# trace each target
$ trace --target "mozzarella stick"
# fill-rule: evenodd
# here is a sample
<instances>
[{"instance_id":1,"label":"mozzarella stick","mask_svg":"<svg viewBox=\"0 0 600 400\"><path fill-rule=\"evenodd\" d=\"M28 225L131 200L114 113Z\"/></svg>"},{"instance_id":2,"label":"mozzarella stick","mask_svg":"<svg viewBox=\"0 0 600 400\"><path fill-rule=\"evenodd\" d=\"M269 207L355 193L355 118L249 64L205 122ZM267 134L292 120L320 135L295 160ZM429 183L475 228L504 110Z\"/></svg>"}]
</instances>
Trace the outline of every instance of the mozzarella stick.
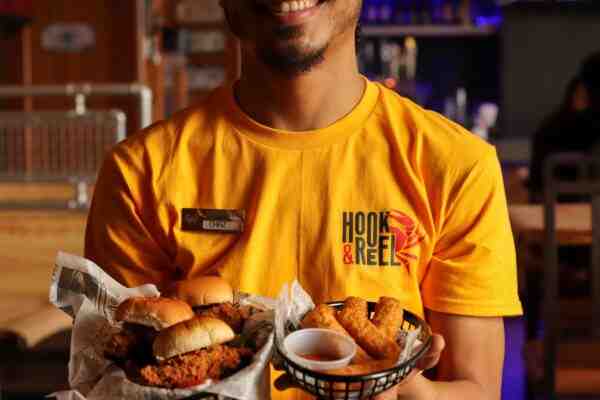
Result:
<instances>
[{"instance_id":1,"label":"mozzarella stick","mask_svg":"<svg viewBox=\"0 0 600 400\"><path fill-rule=\"evenodd\" d=\"M381 360L374 360L364 363L352 365L349 365L345 367L327 370L326 373L331 375L350 376L362 375L369 374L386 370L395 366L397 360L387 359Z\"/></svg>"},{"instance_id":2,"label":"mozzarella stick","mask_svg":"<svg viewBox=\"0 0 600 400\"><path fill-rule=\"evenodd\" d=\"M314 309L307 313L301 322L302 328L321 328L330 329L347 336L352 336L340 325L335 316L335 310L327 304L319 304ZM352 361L354 363L363 363L373 359L357 344L357 349L356 354Z\"/></svg>"},{"instance_id":3,"label":"mozzarella stick","mask_svg":"<svg viewBox=\"0 0 600 400\"><path fill-rule=\"evenodd\" d=\"M343 376L351 376L364 375L383 371L395 366L396 360L385 359L383 360L374 360L364 363L345 366L347 367L333 369L324 371L326 373L330 375ZM333 383L333 390L335 391L346 390L359 391L364 384L358 382L353 383ZM324 387L328 388L329 384Z\"/></svg>"},{"instance_id":4,"label":"mozzarella stick","mask_svg":"<svg viewBox=\"0 0 600 400\"><path fill-rule=\"evenodd\" d=\"M397 340L398 335L403 319L403 309L401 304L397 299L389 297L381 297L375 308L374 314L371 320L373 324L389 338L395 341Z\"/></svg>"},{"instance_id":5,"label":"mozzarella stick","mask_svg":"<svg viewBox=\"0 0 600 400\"><path fill-rule=\"evenodd\" d=\"M350 334L359 345L364 348L369 355L376 359L397 359L400 352L400 348L397 343L389 338L372 323L367 317L367 301L354 297L349 297L345 302L343 309L337 315L338 321Z\"/></svg>"}]
</instances>

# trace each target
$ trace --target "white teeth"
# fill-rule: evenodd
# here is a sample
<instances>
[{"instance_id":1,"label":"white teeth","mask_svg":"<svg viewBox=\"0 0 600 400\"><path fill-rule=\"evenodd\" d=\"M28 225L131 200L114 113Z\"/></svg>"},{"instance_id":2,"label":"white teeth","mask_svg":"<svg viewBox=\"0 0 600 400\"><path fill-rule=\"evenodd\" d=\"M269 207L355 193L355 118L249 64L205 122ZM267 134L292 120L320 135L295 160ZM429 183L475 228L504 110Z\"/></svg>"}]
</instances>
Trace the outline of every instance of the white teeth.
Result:
<instances>
[{"instance_id":1,"label":"white teeth","mask_svg":"<svg viewBox=\"0 0 600 400\"><path fill-rule=\"evenodd\" d=\"M290 1L285 1L273 7L273 11L281 13L285 13L301 11L315 6L318 4L318 0L294 0Z\"/></svg>"}]
</instances>

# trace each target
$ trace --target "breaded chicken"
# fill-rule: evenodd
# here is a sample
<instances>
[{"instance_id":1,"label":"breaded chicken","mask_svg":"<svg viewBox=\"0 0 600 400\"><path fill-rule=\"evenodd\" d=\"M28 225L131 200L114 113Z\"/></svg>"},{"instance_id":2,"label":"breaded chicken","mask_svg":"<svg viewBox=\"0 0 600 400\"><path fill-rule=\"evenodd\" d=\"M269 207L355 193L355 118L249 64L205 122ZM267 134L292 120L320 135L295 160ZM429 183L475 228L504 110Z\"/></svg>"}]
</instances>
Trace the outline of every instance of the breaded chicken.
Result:
<instances>
[{"instance_id":1,"label":"breaded chicken","mask_svg":"<svg viewBox=\"0 0 600 400\"><path fill-rule=\"evenodd\" d=\"M113 335L105 345L104 351L105 357L119 363L128 359L132 359L139 363L144 363L151 359L151 353L147 349L151 347L157 332L152 328L135 324L130 324L126 323L121 331Z\"/></svg>"},{"instance_id":2,"label":"breaded chicken","mask_svg":"<svg viewBox=\"0 0 600 400\"><path fill-rule=\"evenodd\" d=\"M106 344L104 351L105 355L108 359L115 360L121 360L126 358L132 353L138 342L137 336L132 332L128 330L123 330L113 335Z\"/></svg>"},{"instance_id":3,"label":"breaded chicken","mask_svg":"<svg viewBox=\"0 0 600 400\"><path fill-rule=\"evenodd\" d=\"M237 307L230 303L221 303L223 304L218 304L206 309L197 309L196 314L200 316L212 317L223 320L225 322L238 334L242 331L244 321L250 317L250 307Z\"/></svg>"},{"instance_id":4,"label":"breaded chicken","mask_svg":"<svg viewBox=\"0 0 600 400\"><path fill-rule=\"evenodd\" d=\"M241 348L235 348L224 345L216 345L208 348L170 358L158 365L147 365L139 371L139 379L143 385L171 388L183 388L197 385L202 383L207 379L220 380L224 375L229 375L250 363L253 353L249 349Z\"/></svg>"}]
</instances>

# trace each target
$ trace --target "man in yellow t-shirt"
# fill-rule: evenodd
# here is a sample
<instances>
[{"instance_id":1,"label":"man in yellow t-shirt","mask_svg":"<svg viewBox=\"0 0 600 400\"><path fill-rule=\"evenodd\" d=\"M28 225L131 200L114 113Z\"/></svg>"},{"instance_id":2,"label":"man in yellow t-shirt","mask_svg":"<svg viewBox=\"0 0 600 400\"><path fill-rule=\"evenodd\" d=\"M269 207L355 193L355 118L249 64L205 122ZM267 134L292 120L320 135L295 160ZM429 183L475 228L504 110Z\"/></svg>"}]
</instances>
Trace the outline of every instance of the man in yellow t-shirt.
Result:
<instances>
[{"instance_id":1,"label":"man in yellow t-shirt","mask_svg":"<svg viewBox=\"0 0 600 400\"><path fill-rule=\"evenodd\" d=\"M522 313L517 294L515 256L499 164L494 149L457 125L362 77L356 68L355 35L361 0L309 0L286 2L279 0L222 0L230 27L242 43L243 74L237 83L216 89L205 101L128 138L110 152L99 175L86 233L86 255L122 283L132 286L155 282L158 286L207 274L220 274L238 290L275 297L284 283L297 279L317 302L337 300L353 295L376 301L381 296L396 296L410 310L426 318L437 334L427 367L436 363L443 345L435 382L419 374L397 390L400 399L434 399L491 400L499 398L504 345L502 316ZM294 391L274 392L273 398L294 398Z\"/></svg>"}]
</instances>

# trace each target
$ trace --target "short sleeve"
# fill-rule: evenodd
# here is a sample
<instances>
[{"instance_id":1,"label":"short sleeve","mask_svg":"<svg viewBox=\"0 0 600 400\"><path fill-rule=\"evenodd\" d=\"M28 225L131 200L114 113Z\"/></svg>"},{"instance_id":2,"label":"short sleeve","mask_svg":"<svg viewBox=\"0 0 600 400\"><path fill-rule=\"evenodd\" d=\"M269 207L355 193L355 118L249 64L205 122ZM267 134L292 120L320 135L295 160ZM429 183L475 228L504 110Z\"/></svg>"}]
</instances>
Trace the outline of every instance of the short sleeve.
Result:
<instances>
[{"instance_id":1,"label":"short sleeve","mask_svg":"<svg viewBox=\"0 0 600 400\"><path fill-rule=\"evenodd\" d=\"M122 284L132 287L148 283L153 283L160 286L169 280L173 271L171 259L157 223L151 218L149 210L154 210L154 202L151 194L150 171L144 172L132 157L118 148L108 155L103 164L96 183L92 202L87 221L85 241L85 257L93 261Z\"/></svg>"},{"instance_id":2,"label":"short sleeve","mask_svg":"<svg viewBox=\"0 0 600 400\"><path fill-rule=\"evenodd\" d=\"M515 247L508 214L506 199L501 171L496 152L490 149L475 164L471 169L455 178L448 193L442 223L429 267L422 283L422 294L425 307L434 311L455 314L485 317L519 315L523 313L518 294Z\"/></svg>"}]
</instances>

